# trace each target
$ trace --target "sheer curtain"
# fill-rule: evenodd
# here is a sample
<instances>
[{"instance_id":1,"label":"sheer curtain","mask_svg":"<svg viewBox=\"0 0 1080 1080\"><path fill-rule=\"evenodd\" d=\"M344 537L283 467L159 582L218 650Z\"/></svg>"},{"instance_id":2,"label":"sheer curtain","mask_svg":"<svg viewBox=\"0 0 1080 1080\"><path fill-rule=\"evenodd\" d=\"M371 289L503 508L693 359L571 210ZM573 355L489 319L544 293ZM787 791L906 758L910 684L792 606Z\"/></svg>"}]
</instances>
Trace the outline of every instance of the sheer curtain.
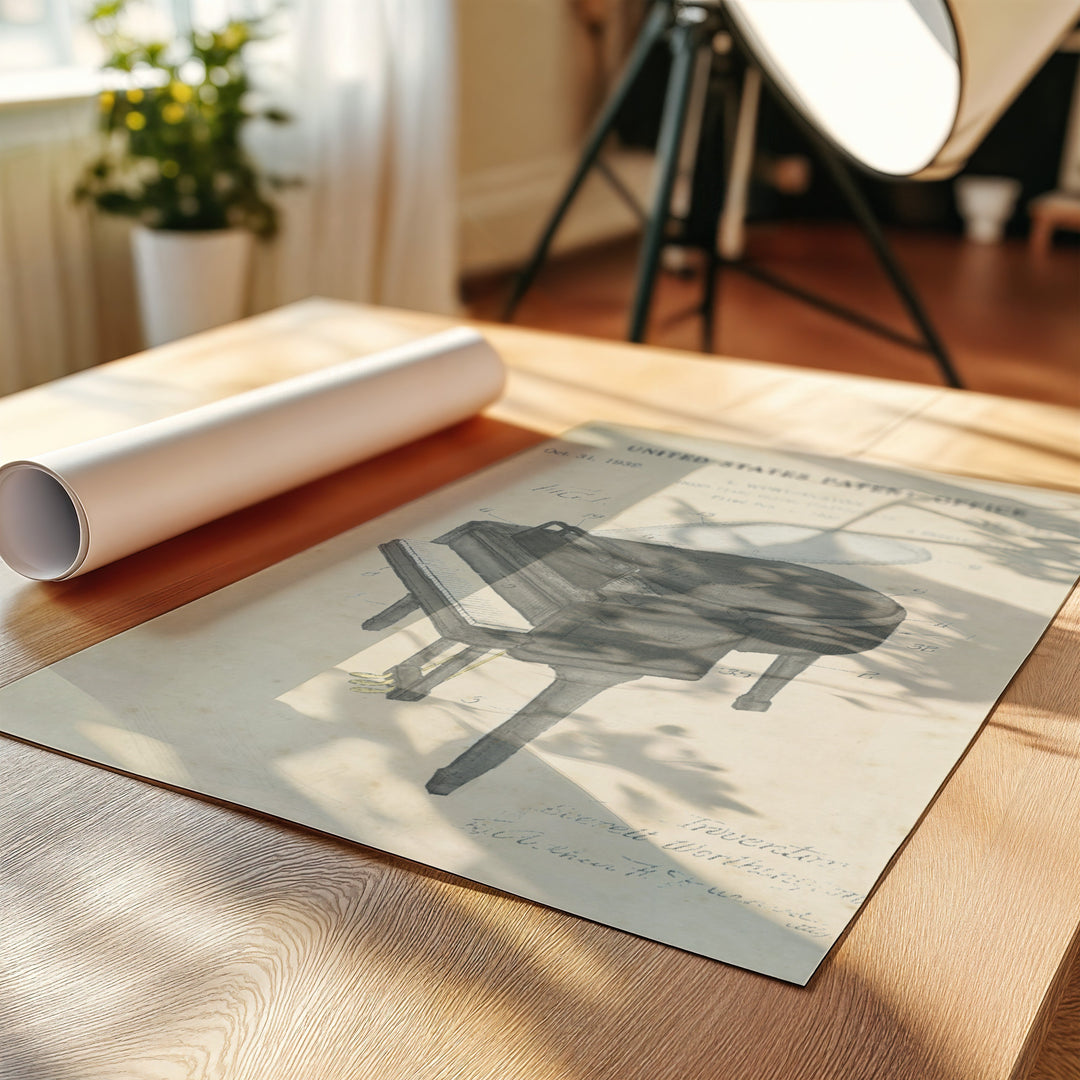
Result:
<instances>
[{"instance_id":1,"label":"sheer curtain","mask_svg":"<svg viewBox=\"0 0 1080 1080\"><path fill-rule=\"evenodd\" d=\"M266 103L283 104L296 116L293 124L253 132L253 148L269 170L302 181L277 196L283 210L280 236L258 249L252 284L252 310L262 310L314 294L449 313L456 311L456 56L454 0L292 0L262 58ZM0 393L7 393L138 349L140 342L124 220L96 215L69 198L80 166L92 154L94 107L85 73L83 85L62 101L0 101ZM193 0L188 9L196 24L219 25L225 18L258 10L265 0Z\"/></svg>"},{"instance_id":2,"label":"sheer curtain","mask_svg":"<svg viewBox=\"0 0 1080 1080\"><path fill-rule=\"evenodd\" d=\"M283 226L276 243L260 252L254 303L261 309L312 294L448 313L457 311L456 178L456 46L454 0L306 0L295 7L289 29L264 64L271 90L283 75L295 122L271 132L263 130L255 148L268 164L299 179L299 185L282 193Z\"/></svg>"},{"instance_id":3,"label":"sheer curtain","mask_svg":"<svg viewBox=\"0 0 1080 1080\"><path fill-rule=\"evenodd\" d=\"M93 102L82 99L0 107L0 395L75 371L139 346L138 334L125 332L123 322L131 320L132 291L126 244L106 222L92 221L84 207L76 207L71 196L80 168L92 151Z\"/></svg>"}]
</instances>

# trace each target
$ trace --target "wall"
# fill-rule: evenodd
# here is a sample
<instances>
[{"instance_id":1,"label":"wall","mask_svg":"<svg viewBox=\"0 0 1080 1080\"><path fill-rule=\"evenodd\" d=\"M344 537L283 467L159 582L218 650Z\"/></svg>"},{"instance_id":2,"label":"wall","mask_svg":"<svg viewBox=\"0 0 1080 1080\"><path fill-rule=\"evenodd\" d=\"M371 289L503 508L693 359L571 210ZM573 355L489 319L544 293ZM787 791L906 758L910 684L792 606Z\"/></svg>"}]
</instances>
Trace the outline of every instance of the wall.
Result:
<instances>
[{"instance_id":1,"label":"wall","mask_svg":"<svg viewBox=\"0 0 1080 1080\"><path fill-rule=\"evenodd\" d=\"M604 92L603 76L616 66L629 5L623 0L577 5L610 14L606 37L594 47L570 0L457 0L459 20L460 106L460 146L459 177L461 263L466 275L516 265L528 254L574 166L598 100ZM556 239L556 251L635 231L637 220L599 176L590 178ZM607 157L638 196L647 199L651 178L651 156L618 151Z\"/></svg>"}]
</instances>

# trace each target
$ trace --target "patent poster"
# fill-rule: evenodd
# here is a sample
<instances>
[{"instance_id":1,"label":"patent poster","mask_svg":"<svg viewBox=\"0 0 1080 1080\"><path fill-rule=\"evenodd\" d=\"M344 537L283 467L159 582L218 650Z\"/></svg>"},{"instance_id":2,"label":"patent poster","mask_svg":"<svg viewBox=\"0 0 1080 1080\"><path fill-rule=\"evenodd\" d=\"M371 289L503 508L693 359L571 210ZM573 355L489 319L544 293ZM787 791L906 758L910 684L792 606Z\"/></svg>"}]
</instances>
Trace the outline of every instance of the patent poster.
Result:
<instances>
[{"instance_id":1,"label":"patent poster","mask_svg":"<svg viewBox=\"0 0 1080 1080\"><path fill-rule=\"evenodd\" d=\"M38 743L333 833L629 932L804 985L852 917L1068 593L1080 566L1080 500L1069 495L595 426L537 448L0 690L0 728Z\"/></svg>"}]
</instances>

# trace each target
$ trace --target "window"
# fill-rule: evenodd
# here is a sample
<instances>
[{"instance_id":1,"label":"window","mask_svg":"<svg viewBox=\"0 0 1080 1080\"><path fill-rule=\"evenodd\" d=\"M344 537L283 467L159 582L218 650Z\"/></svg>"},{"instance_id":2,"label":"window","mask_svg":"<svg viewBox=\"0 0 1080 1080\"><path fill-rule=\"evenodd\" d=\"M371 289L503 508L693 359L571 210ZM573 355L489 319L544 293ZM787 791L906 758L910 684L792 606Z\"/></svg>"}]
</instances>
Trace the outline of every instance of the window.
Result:
<instances>
[{"instance_id":1,"label":"window","mask_svg":"<svg viewBox=\"0 0 1080 1080\"><path fill-rule=\"evenodd\" d=\"M95 36L86 23L86 14L94 0L0 0L0 104L92 95L99 85L95 74L101 60L101 51ZM223 23L231 13L248 15L267 6L264 0L137 0L126 15L135 37L166 37L176 29L185 30L194 22Z\"/></svg>"},{"instance_id":2,"label":"window","mask_svg":"<svg viewBox=\"0 0 1080 1080\"><path fill-rule=\"evenodd\" d=\"M16 72L73 66L77 63L76 55L83 43L76 40L83 36L67 0L0 0L0 71L7 75Z\"/></svg>"}]
</instances>

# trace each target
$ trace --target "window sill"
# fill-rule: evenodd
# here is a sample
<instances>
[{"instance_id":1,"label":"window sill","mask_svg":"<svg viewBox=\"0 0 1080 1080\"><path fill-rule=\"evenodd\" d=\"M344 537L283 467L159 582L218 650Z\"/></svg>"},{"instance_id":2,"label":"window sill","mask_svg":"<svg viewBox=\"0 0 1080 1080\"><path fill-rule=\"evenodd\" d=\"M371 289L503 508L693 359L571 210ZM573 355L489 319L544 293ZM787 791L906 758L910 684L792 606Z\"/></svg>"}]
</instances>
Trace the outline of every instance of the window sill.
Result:
<instances>
[{"instance_id":1,"label":"window sill","mask_svg":"<svg viewBox=\"0 0 1080 1080\"><path fill-rule=\"evenodd\" d=\"M0 109L50 104L93 98L102 88L102 77L98 71L83 68L67 67L0 75Z\"/></svg>"},{"instance_id":2,"label":"window sill","mask_svg":"<svg viewBox=\"0 0 1080 1080\"><path fill-rule=\"evenodd\" d=\"M105 74L101 70L85 67L69 66L14 73L0 74L0 110L41 105L49 105L93 99L106 85L116 88L117 75L114 71L107 85ZM146 89L154 84L154 72L141 75L120 76L120 86L140 86Z\"/></svg>"}]
</instances>

